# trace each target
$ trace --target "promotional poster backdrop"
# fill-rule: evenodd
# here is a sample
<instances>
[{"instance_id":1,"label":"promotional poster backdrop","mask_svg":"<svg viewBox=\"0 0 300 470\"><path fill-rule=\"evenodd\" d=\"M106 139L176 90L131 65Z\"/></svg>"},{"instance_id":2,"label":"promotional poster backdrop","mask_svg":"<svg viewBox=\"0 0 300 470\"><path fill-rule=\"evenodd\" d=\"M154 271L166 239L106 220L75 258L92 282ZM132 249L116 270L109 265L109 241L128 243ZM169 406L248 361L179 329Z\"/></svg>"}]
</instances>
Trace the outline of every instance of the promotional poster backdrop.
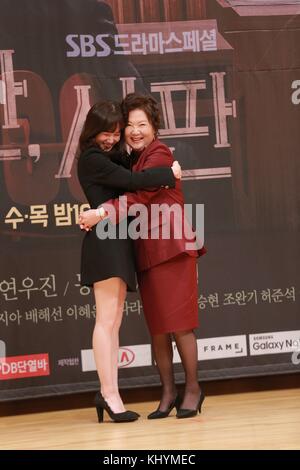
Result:
<instances>
[{"instance_id":1,"label":"promotional poster backdrop","mask_svg":"<svg viewBox=\"0 0 300 470\"><path fill-rule=\"evenodd\" d=\"M199 260L199 328L196 332L198 340L199 380L300 372L299 252L300 110L300 1L226 0L50 0L0 0L0 234L0 400L95 390L98 386L91 341L95 317L93 291L80 285L80 252L83 235L77 224L79 212L88 206L75 175L78 139L88 109L99 99L121 99L129 92L151 93L159 102L163 119L160 137L172 150L183 169L185 202L205 205L205 245L209 252ZM120 386L126 388L159 384L139 294L130 293L127 297L120 337L119 368ZM176 349L174 359L177 383L185 379Z\"/></svg>"}]
</instances>

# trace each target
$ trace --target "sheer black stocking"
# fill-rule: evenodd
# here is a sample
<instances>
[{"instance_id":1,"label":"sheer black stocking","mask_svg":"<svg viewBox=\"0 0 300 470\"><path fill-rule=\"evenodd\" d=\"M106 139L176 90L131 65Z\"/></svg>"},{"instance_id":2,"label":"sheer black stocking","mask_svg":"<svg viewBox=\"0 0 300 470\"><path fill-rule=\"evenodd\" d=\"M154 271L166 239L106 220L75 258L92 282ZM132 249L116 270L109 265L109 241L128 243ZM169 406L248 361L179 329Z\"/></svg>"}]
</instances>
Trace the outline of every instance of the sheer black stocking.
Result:
<instances>
[{"instance_id":1,"label":"sheer black stocking","mask_svg":"<svg viewBox=\"0 0 300 470\"><path fill-rule=\"evenodd\" d=\"M180 356L185 373L185 378L186 380L184 396L180 408L185 409L196 409L199 401L200 393L200 387L198 382L197 369L197 344L196 337L193 331L189 330L190 331L182 331L173 333L178 352Z\"/></svg>"},{"instance_id":2,"label":"sheer black stocking","mask_svg":"<svg viewBox=\"0 0 300 470\"><path fill-rule=\"evenodd\" d=\"M162 411L166 411L170 405L170 404L175 398L177 394L174 380L173 365L173 358L172 339L170 334L162 334L160 335L154 335L152 338L152 344L154 355L157 365L162 385L162 396L160 401L159 410Z\"/></svg>"}]
</instances>

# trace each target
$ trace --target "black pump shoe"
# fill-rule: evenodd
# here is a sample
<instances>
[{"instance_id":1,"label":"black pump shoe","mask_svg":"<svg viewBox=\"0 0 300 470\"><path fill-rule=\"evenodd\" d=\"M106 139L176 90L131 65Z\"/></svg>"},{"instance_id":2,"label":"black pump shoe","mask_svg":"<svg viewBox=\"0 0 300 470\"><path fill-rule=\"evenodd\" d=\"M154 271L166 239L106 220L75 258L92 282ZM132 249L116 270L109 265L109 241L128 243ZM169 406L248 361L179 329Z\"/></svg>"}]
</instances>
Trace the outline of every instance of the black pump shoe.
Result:
<instances>
[{"instance_id":1,"label":"black pump shoe","mask_svg":"<svg viewBox=\"0 0 300 470\"><path fill-rule=\"evenodd\" d=\"M113 421L118 423L123 422L129 422L134 421L138 419L140 415L138 413L131 411L127 411L118 413L114 413L111 409L110 407L103 397L101 393L102 392L97 392L94 401L96 407L98 418L99 423L103 422L103 418L104 410L105 409L108 414Z\"/></svg>"},{"instance_id":2,"label":"black pump shoe","mask_svg":"<svg viewBox=\"0 0 300 470\"><path fill-rule=\"evenodd\" d=\"M179 408L181 400L178 394L175 399L171 402L167 410L166 411L162 411L158 409L148 415L147 419L159 419L168 417L168 416L175 406L177 411L179 410Z\"/></svg>"},{"instance_id":3,"label":"black pump shoe","mask_svg":"<svg viewBox=\"0 0 300 470\"><path fill-rule=\"evenodd\" d=\"M177 412L176 417L181 419L182 418L188 418L197 415L197 412L201 413L201 409L203 401L204 401L205 397L203 390L201 389L199 400L196 409L179 409Z\"/></svg>"}]
</instances>

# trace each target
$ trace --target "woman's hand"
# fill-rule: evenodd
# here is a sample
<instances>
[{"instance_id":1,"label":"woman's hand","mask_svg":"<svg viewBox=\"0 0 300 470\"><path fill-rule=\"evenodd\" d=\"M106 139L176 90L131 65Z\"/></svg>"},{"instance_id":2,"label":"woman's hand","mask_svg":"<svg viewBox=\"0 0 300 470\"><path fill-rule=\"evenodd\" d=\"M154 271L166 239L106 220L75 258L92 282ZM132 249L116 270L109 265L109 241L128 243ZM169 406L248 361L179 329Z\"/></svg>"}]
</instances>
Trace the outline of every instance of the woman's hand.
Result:
<instances>
[{"instance_id":1,"label":"woman's hand","mask_svg":"<svg viewBox=\"0 0 300 470\"><path fill-rule=\"evenodd\" d=\"M93 226L95 225L104 218L99 215L99 210L97 209L90 209L80 213L79 217L79 221L80 227L83 230L90 231Z\"/></svg>"},{"instance_id":2,"label":"woman's hand","mask_svg":"<svg viewBox=\"0 0 300 470\"><path fill-rule=\"evenodd\" d=\"M172 166L171 168L173 172L175 178L177 179L181 179L182 177L182 172L180 164L179 165L178 161L174 161Z\"/></svg>"}]
</instances>

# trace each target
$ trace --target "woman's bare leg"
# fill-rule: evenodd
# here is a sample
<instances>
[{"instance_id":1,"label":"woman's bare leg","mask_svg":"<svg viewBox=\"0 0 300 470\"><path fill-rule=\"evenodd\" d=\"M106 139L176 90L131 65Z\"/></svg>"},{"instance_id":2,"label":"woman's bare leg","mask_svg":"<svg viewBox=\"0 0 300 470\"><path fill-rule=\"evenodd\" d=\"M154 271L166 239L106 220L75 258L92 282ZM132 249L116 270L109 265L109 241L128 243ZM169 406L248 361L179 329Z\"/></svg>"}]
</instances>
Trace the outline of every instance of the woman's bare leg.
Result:
<instances>
[{"instance_id":1,"label":"woman's bare leg","mask_svg":"<svg viewBox=\"0 0 300 470\"><path fill-rule=\"evenodd\" d=\"M93 334L93 348L95 361L99 378L101 385L101 393L111 408L116 414L125 411L123 403L119 394L117 376L119 340L119 330L122 319L123 307L126 296L126 283L120 278L116 277L94 283L94 292L96 304L96 321Z\"/></svg>"}]
</instances>

